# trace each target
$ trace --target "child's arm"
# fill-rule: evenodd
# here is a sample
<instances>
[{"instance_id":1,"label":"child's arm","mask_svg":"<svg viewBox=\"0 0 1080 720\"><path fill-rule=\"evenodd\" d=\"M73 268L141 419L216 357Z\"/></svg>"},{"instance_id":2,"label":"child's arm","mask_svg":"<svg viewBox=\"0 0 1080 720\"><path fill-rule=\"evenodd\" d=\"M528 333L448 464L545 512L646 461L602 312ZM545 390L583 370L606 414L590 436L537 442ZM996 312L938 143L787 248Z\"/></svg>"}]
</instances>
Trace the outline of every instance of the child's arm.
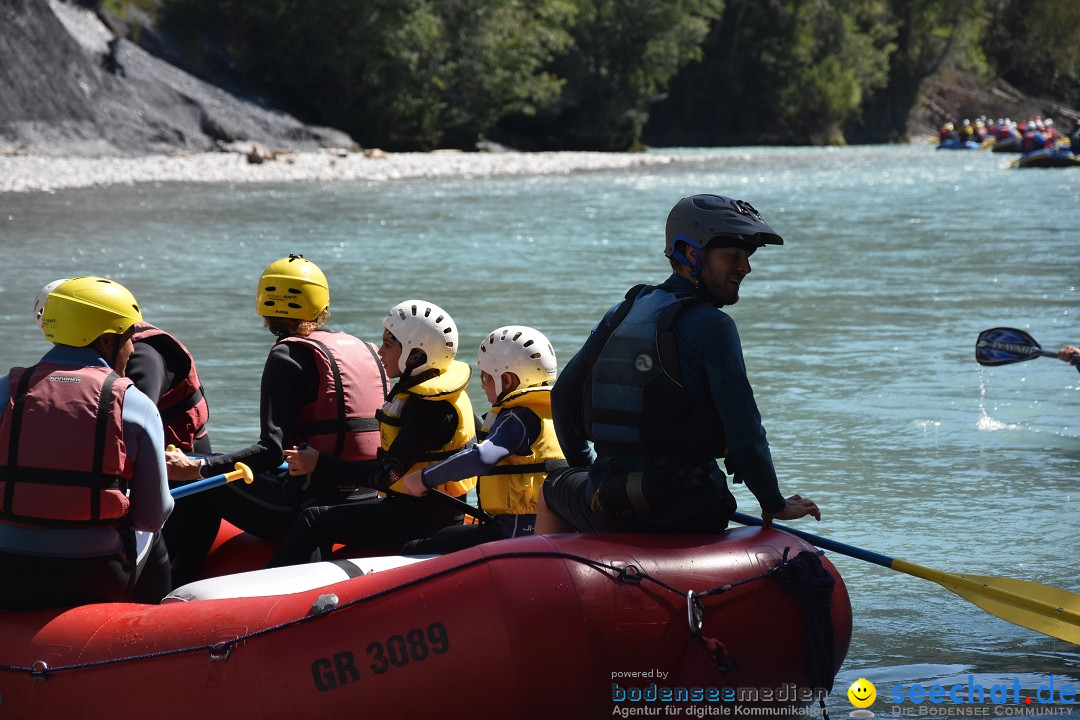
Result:
<instances>
[{"instance_id":1,"label":"child's arm","mask_svg":"<svg viewBox=\"0 0 1080 720\"><path fill-rule=\"evenodd\" d=\"M525 451L540 434L540 419L530 410L523 408L514 408L500 414L486 439L478 445L464 449L446 459L417 471L410 472L403 479L406 492L415 496L422 496L431 488L446 483L484 474L513 452Z\"/></svg>"}]
</instances>

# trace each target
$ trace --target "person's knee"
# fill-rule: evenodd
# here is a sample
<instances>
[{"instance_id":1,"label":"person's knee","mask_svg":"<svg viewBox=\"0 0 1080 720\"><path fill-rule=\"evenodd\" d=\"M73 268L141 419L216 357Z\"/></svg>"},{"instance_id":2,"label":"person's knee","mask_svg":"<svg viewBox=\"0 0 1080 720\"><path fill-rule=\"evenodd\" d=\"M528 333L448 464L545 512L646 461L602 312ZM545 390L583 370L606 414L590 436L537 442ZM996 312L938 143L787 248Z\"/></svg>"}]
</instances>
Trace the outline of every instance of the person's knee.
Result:
<instances>
[{"instance_id":1,"label":"person's knee","mask_svg":"<svg viewBox=\"0 0 1080 720\"><path fill-rule=\"evenodd\" d=\"M544 490L547 488L546 484L542 488L538 498L538 504L535 525L533 535L546 535L573 532L574 528L567 523L549 508L546 499Z\"/></svg>"}]
</instances>

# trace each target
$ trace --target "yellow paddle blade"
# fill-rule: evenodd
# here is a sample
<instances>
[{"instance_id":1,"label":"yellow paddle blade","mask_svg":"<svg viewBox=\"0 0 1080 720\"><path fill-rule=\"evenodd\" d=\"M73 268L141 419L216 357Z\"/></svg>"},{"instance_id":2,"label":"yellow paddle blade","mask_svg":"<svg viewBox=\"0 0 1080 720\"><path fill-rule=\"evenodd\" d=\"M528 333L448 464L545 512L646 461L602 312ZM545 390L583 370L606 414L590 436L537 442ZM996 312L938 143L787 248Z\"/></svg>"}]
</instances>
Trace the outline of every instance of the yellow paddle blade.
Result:
<instances>
[{"instance_id":1,"label":"yellow paddle blade","mask_svg":"<svg viewBox=\"0 0 1080 720\"><path fill-rule=\"evenodd\" d=\"M930 569L901 560L893 559L892 569L935 582L984 610L1011 623L1069 642L1080 645L1080 595L1060 589L1033 582L1009 578L955 574Z\"/></svg>"}]
</instances>

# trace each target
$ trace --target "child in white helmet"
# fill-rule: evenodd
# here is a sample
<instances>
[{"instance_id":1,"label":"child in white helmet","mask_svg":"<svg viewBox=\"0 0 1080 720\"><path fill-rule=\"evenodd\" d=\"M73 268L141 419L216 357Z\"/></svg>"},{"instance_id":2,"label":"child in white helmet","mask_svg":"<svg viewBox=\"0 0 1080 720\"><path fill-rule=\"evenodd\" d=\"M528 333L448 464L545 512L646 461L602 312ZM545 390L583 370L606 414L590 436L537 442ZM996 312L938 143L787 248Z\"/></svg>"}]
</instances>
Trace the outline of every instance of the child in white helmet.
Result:
<instances>
[{"instance_id":1,"label":"child in white helmet","mask_svg":"<svg viewBox=\"0 0 1080 720\"><path fill-rule=\"evenodd\" d=\"M308 482L317 485L361 486L379 491L380 497L337 505L308 507L301 513L267 565L271 567L321 560L339 543L354 549L395 553L408 539L435 534L444 527L462 524L462 509L440 498L415 498L405 492L401 478L409 472L447 458L474 441L477 421L466 391L472 368L455 358L458 342L457 328L448 313L434 304L423 300L407 300L391 308L383 320L383 341L377 352L388 377L397 380L378 415L381 444L377 460L351 461L303 447L283 451L291 475L310 475ZM476 476L464 476L439 486L442 492L461 501L475 486Z\"/></svg>"},{"instance_id":2,"label":"child in white helmet","mask_svg":"<svg viewBox=\"0 0 1080 720\"><path fill-rule=\"evenodd\" d=\"M404 491L420 498L441 485L461 478L479 476L477 492L483 524L446 527L431 538L413 540L401 549L406 554L446 553L490 541L533 534L538 494L548 471L567 466L552 423L550 393L557 369L556 357L546 337L534 328L514 325L499 328L488 335L479 347L477 364L481 372L482 386L492 407L485 415L479 438L483 441L435 464L409 472L403 479Z\"/></svg>"}]
</instances>

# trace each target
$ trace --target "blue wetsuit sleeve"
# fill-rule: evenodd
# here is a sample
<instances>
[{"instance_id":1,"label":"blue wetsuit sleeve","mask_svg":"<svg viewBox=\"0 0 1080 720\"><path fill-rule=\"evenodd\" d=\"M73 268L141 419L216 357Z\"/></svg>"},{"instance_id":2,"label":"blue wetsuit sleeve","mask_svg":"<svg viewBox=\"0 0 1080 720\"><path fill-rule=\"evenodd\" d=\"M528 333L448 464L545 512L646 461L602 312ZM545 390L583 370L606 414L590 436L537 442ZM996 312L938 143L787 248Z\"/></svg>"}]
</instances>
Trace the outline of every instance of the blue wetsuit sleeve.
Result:
<instances>
[{"instance_id":1,"label":"blue wetsuit sleeve","mask_svg":"<svg viewBox=\"0 0 1080 720\"><path fill-rule=\"evenodd\" d=\"M747 374L739 336L735 323L726 313L701 306L687 313L693 324L680 327L681 346L690 348L705 369L707 385L722 421L728 448L727 465L734 474L736 482L745 482L765 512L779 512L787 504L780 491L766 434Z\"/></svg>"},{"instance_id":2,"label":"blue wetsuit sleeve","mask_svg":"<svg viewBox=\"0 0 1080 720\"><path fill-rule=\"evenodd\" d=\"M485 440L478 444L465 449L444 460L422 469L422 477L425 485L430 488L446 483L484 474L512 453L526 451L540 434L540 422L535 413L524 408L512 408L499 414Z\"/></svg>"},{"instance_id":3,"label":"blue wetsuit sleeve","mask_svg":"<svg viewBox=\"0 0 1080 720\"><path fill-rule=\"evenodd\" d=\"M594 457L593 448L586 435L583 416L586 384L591 370L589 359L595 352L595 345L603 339L598 332L610 322L621 303L612 307L592 331L585 343L563 368L551 391L552 415L554 426L561 448L569 466L583 468L591 464Z\"/></svg>"},{"instance_id":4,"label":"blue wetsuit sleeve","mask_svg":"<svg viewBox=\"0 0 1080 720\"><path fill-rule=\"evenodd\" d=\"M164 434L161 421L156 407L150 399L135 387L129 387L125 393L122 417L125 446L128 454L134 456L134 471L130 486L130 503L129 519L135 530L156 531L160 529L173 509L173 500L169 491L164 456Z\"/></svg>"}]
</instances>

